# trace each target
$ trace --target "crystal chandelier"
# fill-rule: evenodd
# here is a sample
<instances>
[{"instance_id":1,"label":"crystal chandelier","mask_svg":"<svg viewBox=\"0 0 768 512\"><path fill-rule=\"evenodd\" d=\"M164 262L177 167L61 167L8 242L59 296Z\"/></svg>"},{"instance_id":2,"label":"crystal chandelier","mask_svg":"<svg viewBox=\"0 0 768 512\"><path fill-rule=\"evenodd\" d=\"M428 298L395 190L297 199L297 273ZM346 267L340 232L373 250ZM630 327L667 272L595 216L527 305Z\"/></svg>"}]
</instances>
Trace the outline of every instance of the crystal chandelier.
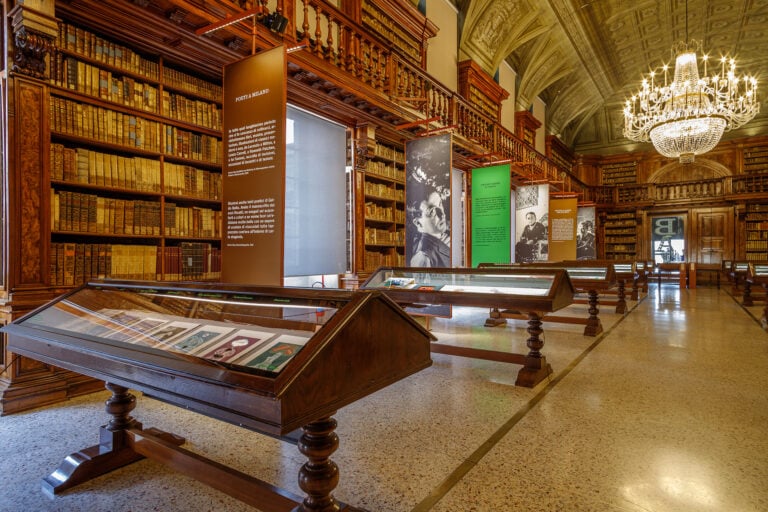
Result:
<instances>
[{"instance_id":1,"label":"crystal chandelier","mask_svg":"<svg viewBox=\"0 0 768 512\"><path fill-rule=\"evenodd\" d=\"M723 57L711 76L707 74L707 54L702 57L704 73L700 78L696 52L702 45L697 41L677 43L672 52L676 56L673 82L668 84L668 65L663 66L663 85L656 82L656 74L653 70L642 82L640 91L626 102L624 110L625 123L624 136L637 142L652 142L657 151L666 157L679 158L682 163L692 162L695 155L706 153L716 146L724 132L741 126L753 118L759 111L759 103L757 99L757 80L752 76L737 77L735 73L736 60Z\"/></svg>"}]
</instances>

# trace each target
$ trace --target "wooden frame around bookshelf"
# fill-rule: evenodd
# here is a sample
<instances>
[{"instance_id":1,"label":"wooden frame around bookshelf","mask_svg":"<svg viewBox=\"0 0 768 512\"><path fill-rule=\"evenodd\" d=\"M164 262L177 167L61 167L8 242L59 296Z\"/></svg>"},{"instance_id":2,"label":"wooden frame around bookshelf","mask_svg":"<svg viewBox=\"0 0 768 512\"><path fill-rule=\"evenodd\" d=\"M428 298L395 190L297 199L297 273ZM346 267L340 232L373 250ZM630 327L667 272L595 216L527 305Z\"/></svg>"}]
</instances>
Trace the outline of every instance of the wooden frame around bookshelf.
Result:
<instances>
[{"instance_id":1,"label":"wooden frame around bookshelf","mask_svg":"<svg viewBox=\"0 0 768 512\"><path fill-rule=\"evenodd\" d=\"M48 91L50 114L50 285L71 286L96 278L113 278L153 280L210 279L220 275L221 203L221 84L204 81L189 73L167 66L162 57L149 58L119 43L72 24L61 21L56 48L51 57L51 73Z\"/></svg>"},{"instance_id":2,"label":"wooden frame around bookshelf","mask_svg":"<svg viewBox=\"0 0 768 512\"><path fill-rule=\"evenodd\" d=\"M203 264L215 262L220 245L221 193L207 194L207 190L217 190L221 171L220 133L216 123L220 106L217 77L205 61L198 69L168 64L185 61L177 49L167 47L165 41L134 37L123 29L115 30L116 37L98 36L102 20L84 14L72 2L51 3L37 9L18 2L10 11L13 63L7 74L7 179L5 197L7 213L4 237L6 265L0 296L2 325L10 322L88 278L119 276L151 280L215 278L215 269ZM88 377L12 354L0 337L0 414L9 414L101 389L103 384ZM158 28L146 16L139 22L147 33ZM173 29L164 23L162 33L167 37ZM221 57L221 50L210 47L211 54ZM83 167L78 174L77 160L82 159ZM199 41L200 48L211 46L205 41ZM108 254L112 257L107 271Z\"/></svg>"}]
</instances>

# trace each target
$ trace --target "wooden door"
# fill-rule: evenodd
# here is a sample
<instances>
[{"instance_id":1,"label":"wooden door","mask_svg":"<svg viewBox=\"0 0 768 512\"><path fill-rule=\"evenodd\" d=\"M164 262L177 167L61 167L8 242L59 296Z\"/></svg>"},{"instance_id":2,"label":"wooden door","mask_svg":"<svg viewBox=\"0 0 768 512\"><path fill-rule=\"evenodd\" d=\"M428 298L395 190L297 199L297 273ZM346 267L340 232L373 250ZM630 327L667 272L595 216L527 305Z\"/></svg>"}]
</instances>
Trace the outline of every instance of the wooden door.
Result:
<instances>
[{"instance_id":1,"label":"wooden door","mask_svg":"<svg viewBox=\"0 0 768 512\"><path fill-rule=\"evenodd\" d=\"M695 243L689 245L695 252L690 260L700 263L719 265L725 259L731 259L733 255L733 249L734 217L732 208L715 208L713 209L702 209L696 210L696 222Z\"/></svg>"}]
</instances>

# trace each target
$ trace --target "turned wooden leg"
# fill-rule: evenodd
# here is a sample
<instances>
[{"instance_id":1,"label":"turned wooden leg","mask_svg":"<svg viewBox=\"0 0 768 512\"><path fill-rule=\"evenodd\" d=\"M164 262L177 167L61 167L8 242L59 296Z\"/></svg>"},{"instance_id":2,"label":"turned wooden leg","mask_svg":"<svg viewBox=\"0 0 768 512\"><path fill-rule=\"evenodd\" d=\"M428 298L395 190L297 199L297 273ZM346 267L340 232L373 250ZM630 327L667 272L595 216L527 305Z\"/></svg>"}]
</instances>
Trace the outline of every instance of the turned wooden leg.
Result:
<instances>
[{"instance_id":1,"label":"turned wooden leg","mask_svg":"<svg viewBox=\"0 0 768 512\"><path fill-rule=\"evenodd\" d=\"M298 512L306 512L310 511L325 512L335 512L340 510L341 506L331 494L338 484L339 478L338 466L330 458L331 454L337 450L339 441L335 430L337 423L335 419L329 416L316 421L302 427L303 432L298 442L298 450L309 459L300 469L298 481L300 487L307 495L302 504L294 510Z\"/></svg>"},{"instance_id":2,"label":"turned wooden leg","mask_svg":"<svg viewBox=\"0 0 768 512\"><path fill-rule=\"evenodd\" d=\"M633 279L632 290L631 289L630 299L634 301L638 301L639 299L639 280L640 279L637 278Z\"/></svg>"},{"instance_id":3,"label":"turned wooden leg","mask_svg":"<svg viewBox=\"0 0 768 512\"><path fill-rule=\"evenodd\" d=\"M745 279L744 284L743 298L742 305L745 306L750 307L754 305L753 300L751 296L751 283Z\"/></svg>"},{"instance_id":4,"label":"turned wooden leg","mask_svg":"<svg viewBox=\"0 0 768 512\"><path fill-rule=\"evenodd\" d=\"M621 279L618 284L617 303L615 310L616 314L624 314L626 311L625 286L625 280Z\"/></svg>"},{"instance_id":5,"label":"turned wooden leg","mask_svg":"<svg viewBox=\"0 0 768 512\"><path fill-rule=\"evenodd\" d=\"M105 409L112 417L108 424L100 427L100 444L69 455L62 463L57 470L47 477L43 479L42 486L45 493L51 496L84 482L141 459L144 457L127 447L126 431L133 428L140 429L142 425L131 417L130 413L136 406L135 398L128 389L108 382L106 386L113 394L105 403Z\"/></svg>"},{"instance_id":6,"label":"turned wooden leg","mask_svg":"<svg viewBox=\"0 0 768 512\"><path fill-rule=\"evenodd\" d=\"M584 335L591 336L595 336L601 333L603 329L601 322L598 316L599 311L598 304L598 291L593 289L588 291L588 301L589 307L588 311L589 315L587 323L584 331Z\"/></svg>"},{"instance_id":7,"label":"turned wooden leg","mask_svg":"<svg viewBox=\"0 0 768 512\"><path fill-rule=\"evenodd\" d=\"M526 344L530 350L525 359L525 364L518 374L516 385L527 387L533 387L543 380L553 372L551 366L546 362L546 358L540 353L544 343L540 336L543 332L541 318L538 312L528 312L528 324L527 331L530 335L526 342Z\"/></svg>"},{"instance_id":8,"label":"turned wooden leg","mask_svg":"<svg viewBox=\"0 0 768 512\"><path fill-rule=\"evenodd\" d=\"M489 317L485 321L484 325L487 327L491 327L500 326L506 325L507 321L503 318L499 309L497 308L492 308L489 313Z\"/></svg>"}]
</instances>

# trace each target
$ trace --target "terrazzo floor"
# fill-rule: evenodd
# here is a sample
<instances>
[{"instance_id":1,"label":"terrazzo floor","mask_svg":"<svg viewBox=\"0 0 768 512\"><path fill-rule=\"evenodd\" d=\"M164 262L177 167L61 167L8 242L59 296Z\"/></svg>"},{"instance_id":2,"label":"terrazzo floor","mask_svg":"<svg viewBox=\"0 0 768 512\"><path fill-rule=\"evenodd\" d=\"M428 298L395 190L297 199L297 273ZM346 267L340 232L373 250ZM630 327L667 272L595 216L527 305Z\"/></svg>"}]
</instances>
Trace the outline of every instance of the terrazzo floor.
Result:
<instances>
[{"instance_id":1,"label":"terrazzo floor","mask_svg":"<svg viewBox=\"0 0 768 512\"><path fill-rule=\"evenodd\" d=\"M765 512L768 508L768 335L759 324L762 307L744 308L724 289L705 287L683 291L667 284L651 287L643 301L629 303L630 313L617 316L611 307L603 307L600 314L606 332L597 337L584 336L580 325L544 323L544 353L555 372L551 378L532 389L514 387L518 366L434 353L432 366L337 412L340 447L333 457L342 474L334 494L339 500L371 512L562 511L640 512L683 511ZM0 512L22 511L215 512L255 510L238 501L152 461L141 461L48 499L41 490L41 479L57 467L66 455L98 442L98 429L107 419L103 406L107 391L58 405L0 417ZM155 427L186 437L186 448L300 495L296 475L304 459L294 446L139 395L133 415L147 427ZM453 320L433 319L430 326L441 342L525 352L525 322L511 320L506 327L483 328L487 310L456 308ZM587 306L572 305L567 314L585 315Z\"/></svg>"}]
</instances>

